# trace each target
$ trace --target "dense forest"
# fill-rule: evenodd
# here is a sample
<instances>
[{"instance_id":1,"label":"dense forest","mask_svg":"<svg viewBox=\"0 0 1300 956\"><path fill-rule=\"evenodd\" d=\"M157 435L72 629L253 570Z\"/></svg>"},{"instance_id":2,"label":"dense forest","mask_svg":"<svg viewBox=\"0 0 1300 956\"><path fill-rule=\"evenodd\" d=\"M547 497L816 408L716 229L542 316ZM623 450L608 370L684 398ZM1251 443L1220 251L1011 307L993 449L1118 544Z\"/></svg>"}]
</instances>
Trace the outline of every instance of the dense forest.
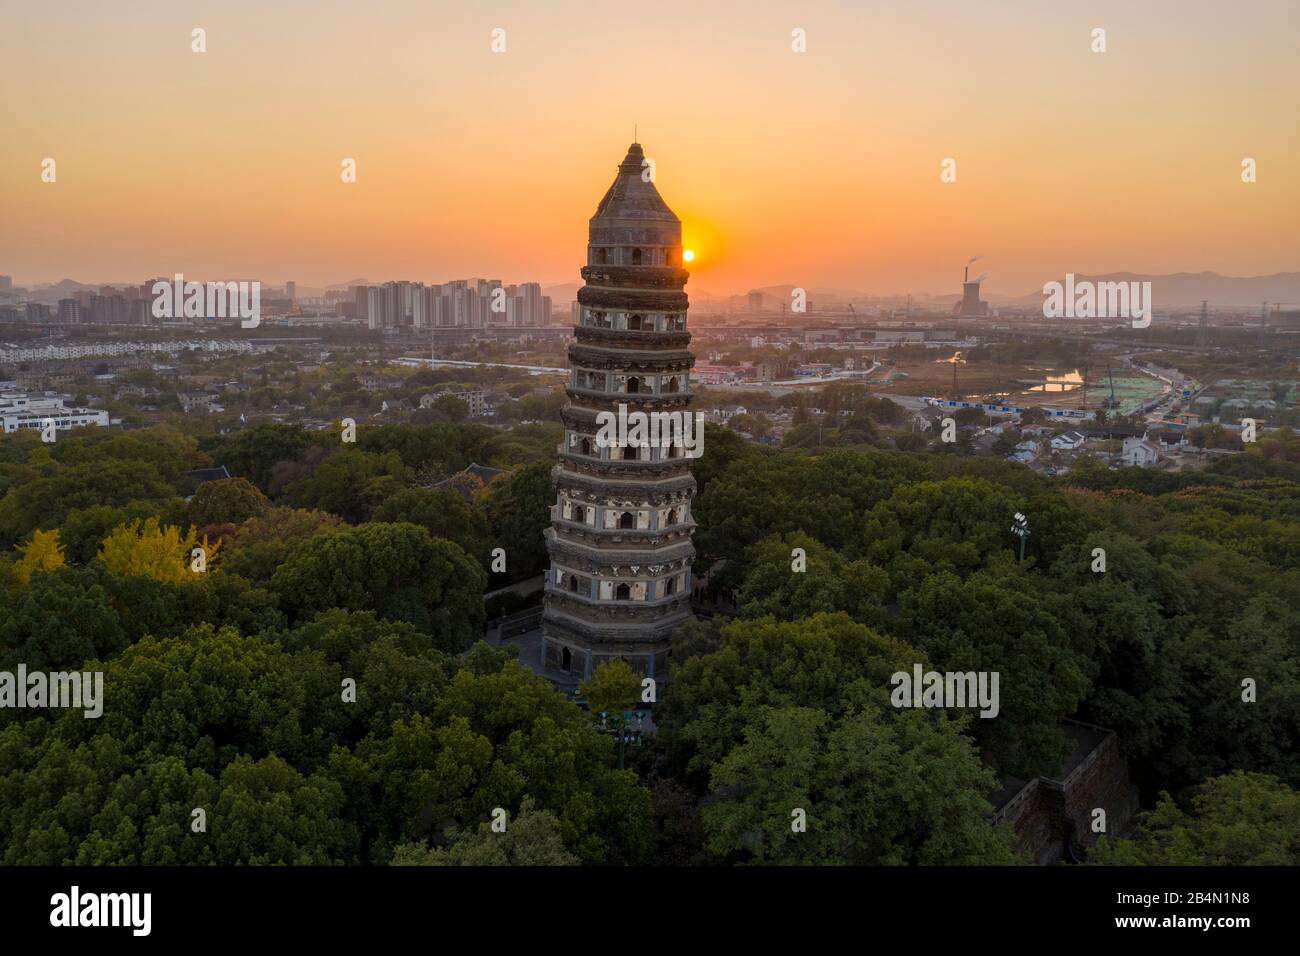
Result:
<instances>
[{"instance_id":1,"label":"dense forest","mask_svg":"<svg viewBox=\"0 0 1300 956\"><path fill-rule=\"evenodd\" d=\"M0 440L0 670L104 671L104 714L0 708L0 847L3 863L640 864L1018 862L989 802L1000 775L1050 773L1065 753L1060 721L1070 716L1115 730L1148 813L1128 839L1103 838L1092 863L1298 863L1300 852L1300 464L1254 449L1194 474L1084 468L1052 480L998 459L853 446L772 449L711 426L697 467L697 575L736 598L737 614L683 627L651 734L619 770L615 743L593 714L518 663L510 649L484 644L485 592L543 571L557 429L442 423L361 427L350 445L333 432L267 424L200 439L171 428L77 431L47 445L29 433ZM1000 718L890 706L889 675L919 662L943 670L1000 672ZM583 691L617 706L640 685L614 667L600 669ZM461 471L472 462L504 470L487 485ZM233 478L198 483L189 472L224 465ZM1010 521L1020 512L1030 528L1022 560ZM504 839L488 827L498 807L512 820ZM791 832L793 807L807 808L808 832ZM806 571L791 570L795 548L806 554ZM492 569L495 548L505 549L506 571Z\"/></svg>"}]
</instances>

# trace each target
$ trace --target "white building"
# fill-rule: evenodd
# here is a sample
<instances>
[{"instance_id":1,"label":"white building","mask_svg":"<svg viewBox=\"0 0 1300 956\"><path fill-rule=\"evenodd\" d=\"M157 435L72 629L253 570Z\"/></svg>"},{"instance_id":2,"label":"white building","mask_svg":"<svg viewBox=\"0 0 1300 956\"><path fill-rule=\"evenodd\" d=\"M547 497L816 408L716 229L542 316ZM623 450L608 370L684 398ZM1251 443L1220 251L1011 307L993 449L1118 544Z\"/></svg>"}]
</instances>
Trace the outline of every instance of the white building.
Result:
<instances>
[{"instance_id":1,"label":"white building","mask_svg":"<svg viewBox=\"0 0 1300 956\"><path fill-rule=\"evenodd\" d=\"M185 413L197 411L202 412L210 412L214 410L215 395L207 392L182 391L176 394L182 409Z\"/></svg>"},{"instance_id":2,"label":"white building","mask_svg":"<svg viewBox=\"0 0 1300 956\"><path fill-rule=\"evenodd\" d=\"M1085 436L1077 431L1068 431L1052 438L1050 443L1052 450L1063 451L1071 451L1082 447L1087 440Z\"/></svg>"},{"instance_id":3,"label":"white building","mask_svg":"<svg viewBox=\"0 0 1300 956\"><path fill-rule=\"evenodd\" d=\"M0 347L0 363L11 364L38 361L58 361L89 358L125 356L140 354L175 354L191 350L222 353L229 352L252 352L253 346L249 340L218 340L203 339L166 342L98 342L55 344L27 347Z\"/></svg>"},{"instance_id":4,"label":"white building","mask_svg":"<svg viewBox=\"0 0 1300 956\"><path fill-rule=\"evenodd\" d=\"M748 414L747 408L742 405L732 405L728 406L716 407L706 413L706 420L718 423L723 423L728 422L736 416Z\"/></svg>"},{"instance_id":5,"label":"white building","mask_svg":"<svg viewBox=\"0 0 1300 956\"><path fill-rule=\"evenodd\" d=\"M702 385L717 385L730 384L736 382L736 371L735 367L707 364L696 364L692 369L690 374L692 379Z\"/></svg>"},{"instance_id":6,"label":"white building","mask_svg":"<svg viewBox=\"0 0 1300 956\"><path fill-rule=\"evenodd\" d=\"M1157 463L1161 457L1160 450L1143 436L1142 438L1126 438L1123 443L1121 458L1124 464L1133 466L1146 467Z\"/></svg>"},{"instance_id":7,"label":"white building","mask_svg":"<svg viewBox=\"0 0 1300 956\"><path fill-rule=\"evenodd\" d=\"M434 393L425 393L420 400L420 407L426 409L432 407L437 400L444 395L450 395L466 403L468 407L469 417L483 417L487 412L486 393L481 389L467 389L462 391L453 391Z\"/></svg>"},{"instance_id":8,"label":"white building","mask_svg":"<svg viewBox=\"0 0 1300 956\"><path fill-rule=\"evenodd\" d=\"M51 420L57 430L67 430L88 425L109 427L108 411L84 408L66 408L61 396L42 396L30 397L24 394L7 394L0 397L0 417L5 435L24 429L42 429Z\"/></svg>"}]
</instances>

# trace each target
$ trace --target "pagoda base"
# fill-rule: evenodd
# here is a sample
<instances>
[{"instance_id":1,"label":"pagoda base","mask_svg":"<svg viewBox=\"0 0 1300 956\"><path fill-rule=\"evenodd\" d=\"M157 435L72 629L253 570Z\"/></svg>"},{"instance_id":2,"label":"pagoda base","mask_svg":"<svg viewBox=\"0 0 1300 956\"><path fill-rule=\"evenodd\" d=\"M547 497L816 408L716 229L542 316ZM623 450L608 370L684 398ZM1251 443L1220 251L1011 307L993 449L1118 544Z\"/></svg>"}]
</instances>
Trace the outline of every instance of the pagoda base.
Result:
<instances>
[{"instance_id":1,"label":"pagoda base","mask_svg":"<svg viewBox=\"0 0 1300 956\"><path fill-rule=\"evenodd\" d=\"M668 656L673 633L680 626L694 617L686 605L681 613L656 620L653 626L628 628L617 634L589 629L583 621L548 609L543 618L542 664L546 667L570 673L581 679L589 679L599 664L622 658L638 675L652 677L659 681L666 677Z\"/></svg>"}]
</instances>

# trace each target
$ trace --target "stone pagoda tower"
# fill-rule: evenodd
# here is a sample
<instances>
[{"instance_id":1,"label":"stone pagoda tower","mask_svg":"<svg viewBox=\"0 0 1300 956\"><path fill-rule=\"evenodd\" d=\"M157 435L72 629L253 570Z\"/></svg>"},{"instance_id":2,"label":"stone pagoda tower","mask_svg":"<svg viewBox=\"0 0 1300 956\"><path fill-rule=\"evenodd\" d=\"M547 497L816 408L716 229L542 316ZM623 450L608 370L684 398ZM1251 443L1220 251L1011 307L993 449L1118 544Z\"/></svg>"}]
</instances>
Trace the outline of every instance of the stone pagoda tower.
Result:
<instances>
[{"instance_id":1,"label":"stone pagoda tower","mask_svg":"<svg viewBox=\"0 0 1300 956\"><path fill-rule=\"evenodd\" d=\"M598 413L638 413L689 412L689 371L695 359L688 349L686 273L682 266L681 223L656 191L640 145L633 142L590 222L584 285L578 292L580 317L569 353L571 373L562 417L565 431L560 463L553 471L558 496L546 534L550 561L545 594L543 663L585 678L603 661L622 657L640 674L662 675L672 631L690 617L694 477L687 452L680 445L638 441L602 448Z\"/></svg>"}]
</instances>

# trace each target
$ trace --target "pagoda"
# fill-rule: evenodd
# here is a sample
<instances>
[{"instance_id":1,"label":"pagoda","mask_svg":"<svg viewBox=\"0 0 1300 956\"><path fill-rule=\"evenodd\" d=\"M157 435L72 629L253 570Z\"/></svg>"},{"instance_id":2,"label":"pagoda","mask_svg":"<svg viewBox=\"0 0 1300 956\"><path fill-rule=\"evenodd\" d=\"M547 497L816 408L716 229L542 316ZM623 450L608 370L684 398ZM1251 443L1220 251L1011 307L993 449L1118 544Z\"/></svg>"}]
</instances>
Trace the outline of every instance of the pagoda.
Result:
<instances>
[{"instance_id":1,"label":"pagoda","mask_svg":"<svg viewBox=\"0 0 1300 956\"><path fill-rule=\"evenodd\" d=\"M565 430L553 476L557 495L546 537L550 561L545 590L543 653L545 666L588 678L603 661L622 658L642 675L662 676L673 630L691 617L692 500L696 487L687 450L678 443L639 441L620 445L599 439L603 412L614 416L688 411L693 354L688 350L686 272L682 266L681 223L659 194L641 146L633 142L590 222L583 288L578 291L579 316L569 353L570 376L562 418Z\"/></svg>"}]
</instances>

